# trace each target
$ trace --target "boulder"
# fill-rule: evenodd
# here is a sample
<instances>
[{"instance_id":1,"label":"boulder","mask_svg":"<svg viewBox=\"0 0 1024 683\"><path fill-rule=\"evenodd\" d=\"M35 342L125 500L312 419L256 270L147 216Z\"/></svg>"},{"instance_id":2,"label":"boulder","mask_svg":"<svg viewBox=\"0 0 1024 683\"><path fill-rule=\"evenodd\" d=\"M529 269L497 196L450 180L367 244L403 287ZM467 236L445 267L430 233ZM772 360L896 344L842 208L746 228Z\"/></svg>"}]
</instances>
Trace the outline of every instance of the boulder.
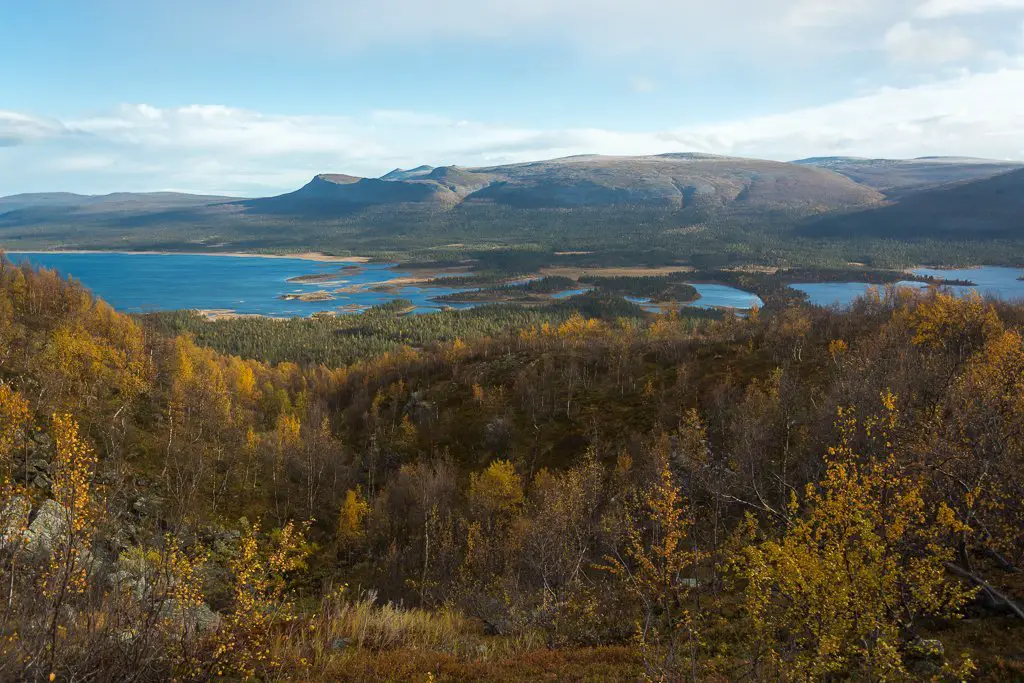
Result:
<instances>
[{"instance_id":1,"label":"boulder","mask_svg":"<svg viewBox=\"0 0 1024 683\"><path fill-rule=\"evenodd\" d=\"M175 600L170 600L164 605L161 616L166 619L182 624L185 630L189 632L205 632L214 630L219 626L221 617L206 604L202 603L195 605L183 605Z\"/></svg>"},{"instance_id":2,"label":"boulder","mask_svg":"<svg viewBox=\"0 0 1024 683\"><path fill-rule=\"evenodd\" d=\"M69 521L68 510L55 500L49 499L42 503L29 524L26 534L27 545L30 551L39 553L52 554L64 535L68 533Z\"/></svg>"},{"instance_id":3,"label":"boulder","mask_svg":"<svg viewBox=\"0 0 1024 683\"><path fill-rule=\"evenodd\" d=\"M943 643L936 639L917 638L905 644L905 651L908 670L912 675L921 680L934 680L941 674L945 655Z\"/></svg>"},{"instance_id":4,"label":"boulder","mask_svg":"<svg viewBox=\"0 0 1024 683\"><path fill-rule=\"evenodd\" d=\"M21 482L41 491L47 491L52 487L51 472L51 465L49 461L43 458L38 457L34 457L26 463L15 465L13 474L15 481Z\"/></svg>"}]
</instances>

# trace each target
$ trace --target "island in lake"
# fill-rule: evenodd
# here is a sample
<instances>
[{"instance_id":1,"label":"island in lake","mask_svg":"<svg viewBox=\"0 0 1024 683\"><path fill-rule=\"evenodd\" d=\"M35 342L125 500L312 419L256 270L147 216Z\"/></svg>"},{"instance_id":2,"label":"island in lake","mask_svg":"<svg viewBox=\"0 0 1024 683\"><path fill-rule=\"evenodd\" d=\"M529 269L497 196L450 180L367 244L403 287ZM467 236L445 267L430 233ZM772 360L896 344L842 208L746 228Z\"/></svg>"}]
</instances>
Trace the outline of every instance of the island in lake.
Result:
<instances>
[{"instance_id":1,"label":"island in lake","mask_svg":"<svg viewBox=\"0 0 1024 683\"><path fill-rule=\"evenodd\" d=\"M298 293L287 293L279 296L280 300L289 301L316 302L328 301L332 301L336 298L332 293L321 290L322 291Z\"/></svg>"}]
</instances>

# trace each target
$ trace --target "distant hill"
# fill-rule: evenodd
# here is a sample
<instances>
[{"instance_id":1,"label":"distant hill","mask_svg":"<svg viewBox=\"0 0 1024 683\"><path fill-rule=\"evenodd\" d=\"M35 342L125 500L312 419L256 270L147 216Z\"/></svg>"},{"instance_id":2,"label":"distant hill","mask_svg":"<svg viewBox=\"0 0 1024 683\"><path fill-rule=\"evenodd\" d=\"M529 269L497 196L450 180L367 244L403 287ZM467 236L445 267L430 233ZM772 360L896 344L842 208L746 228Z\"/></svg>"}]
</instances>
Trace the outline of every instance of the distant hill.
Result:
<instances>
[{"instance_id":1,"label":"distant hill","mask_svg":"<svg viewBox=\"0 0 1024 683\"><path fill-rule=\"evenodd\" d=\"M717 208L738 204L747 207L785 206L804 208L816 207L827 208L872 203L882 199L877 192L828 170L776 162L698 154L667 154L643 157L578 156L555 160L471 170L496 178L492 184L469 196L468 200L489 201L523 208L642 205L679 209L695 204Z\"/></svg>"},{"instance_id":2,"label":"distant hill","mask_svg":"<svg viewBox=\"0 0 1024 683\"><path fill-rule=\"evenodd\" d=\"M423 258L459 258L485 250L520 248L629 254L622 259L665 262L712 255L724 262L774 261L819 262L823 246L793 237L932 237L953 242L961 238L1017 235L1020 231L1020 165L973 159L931 158L901 161L819 157L791 163L701 154L676 153L651 156L584 156L489 167L431 166L394 170L378 178L323 172L295 191L272 197L246 199L166 193L123 193L99 196L48 193L0 198L0 248L101 248L192 250L324 250L369 253L416 253ZM863 245L856 245L855 254L839 257L833 244L830 259L863 260Z\"/></svg>"},{"instance_id":3,"label":"distant hill","mask_svg":"<svg viewBox=\"0 0 1024 683\"><path fill-rule=\"evenodd\" d=\"M830 208L872 203L883 199L877 192L830 170L777 162L690 154L672 154L644 157L579 156L540 162L481 168L423 166L409 171L397 169L378 179L320 174L304 187L287 195L245 202L249 210L287 211L299 213L308 208L321 215L333 206L342 213L357 207L396 204L421 204L448 209L464 202L484 202L518 208L557 208L623 206L631 205L677 209L696 203L721 208L737 202L752 207L770 205Z\"/></svg>"},{"instance_id":4,"label":"distant hill","mask_svg":"<svg viewBox=\"0 0 1024 683\"><path fill-rule=\"evenodd\" d=\"M248 200L240 202L251 213L285 213L291 215L317 217L326 215L349 213L363 207L379 205L422 204L441 206L452 206L458 201L450 189L432 181L390 181L377 178L361 178L337 174L319 174L301 189L280 196Z\"/></svg>"},{"instance_id":5,"label":"distant hill","mask_svg":"<svg viewBox=\"0 0 1024 683\"><path fill-rule=\"evenodd\" d=\"M803 235L821 237L871 237L897 239L1024 239L1024 168L981 180L959 182L907 194L892 204L876 208L820 218L799 230Z\"/></svg>"},{"instance_id":6,"label":"distant hill","mask_svg":"<svg viewBox=\"0 0 1024 683\"><path fill-rule=\"evenodd\" d=\"M818 157L792 162L798 165L828 169L892 196L958 181L982 179L1024 167L1023 163L958 157L926 157L908 160L866 159L850 157Z\"/></svg>"},{"instance_id":7,"label":"distant hill","mask_svg":"<svg viewBox=\"0 0 1024 683\"><path fill-rule=\"evenodd\" d=\"M30 193L0 197L0 214L30 208L53 208L60 207L92 212L118 209L149 210L202 206L218 203L237 201L235 197L200 195L170 192L134 193L117 193L102 195L84 195L69 193L55 192L53 193Z\"/></svg>"}]
</instances>

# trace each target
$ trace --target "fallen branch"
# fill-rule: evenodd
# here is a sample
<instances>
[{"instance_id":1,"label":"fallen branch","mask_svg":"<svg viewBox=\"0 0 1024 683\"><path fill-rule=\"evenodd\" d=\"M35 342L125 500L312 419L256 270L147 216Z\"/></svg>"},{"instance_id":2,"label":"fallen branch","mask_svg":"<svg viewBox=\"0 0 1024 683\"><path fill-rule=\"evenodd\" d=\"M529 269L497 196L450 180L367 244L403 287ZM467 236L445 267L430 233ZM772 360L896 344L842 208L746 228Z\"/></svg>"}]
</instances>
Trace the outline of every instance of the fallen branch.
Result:
<instances>
[{"instance_id":1,"label":"fallen branch","mask_svg":"<svg viewBox=\"0 0 1024 683\"><path fill-rule=\"evenodd\" d=\"M1010 598L994 588L985 581L976 575L950 562L944 563L946 569L955 575L980 587L994 606L1013 614L1024 621L1024 610Z\"/></svg>"}]
</instances>

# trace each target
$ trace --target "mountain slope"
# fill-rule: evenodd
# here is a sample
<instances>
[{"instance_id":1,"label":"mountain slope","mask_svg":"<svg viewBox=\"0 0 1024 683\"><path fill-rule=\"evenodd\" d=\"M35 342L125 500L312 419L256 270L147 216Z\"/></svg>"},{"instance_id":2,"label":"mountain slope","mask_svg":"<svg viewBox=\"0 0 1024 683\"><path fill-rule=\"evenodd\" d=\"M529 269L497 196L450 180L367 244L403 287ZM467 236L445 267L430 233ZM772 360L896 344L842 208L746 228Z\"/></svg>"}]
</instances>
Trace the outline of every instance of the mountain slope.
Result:
<instances>
[{"instance_id":1,"label":"mountain slope","mask_svg":"<svg viewBox=\"0 0 1024 683\"><path fill-rule=\"evenodd\" d=\"M697 203L709 207L727 207L734 203L749 206L782 205L801 208L846 206L876 202L882 197L876 192L828 170L770 161L696 154L666 154L646 157L581 156L531 163L471 170L492 175L501 180L470 197L518 207L554 207L644 205L678 209Z\"/></svg>"},{"instance_id":2,"label":"mountain slope","mask_svg":"<svg viewBox=\"0 0 1024 683\"><path fill-rule=\"evenodd\" d=\"M375 178L361 178L340 174L319 174L306 185L291 193L274 197L247 200L240 203L251 212L285 213L293 215L321 215L335 213L347 213L362 207L379 205L426 204L442 207L454 205L459 198L447 187L433 181L391 181Z\"/></svg>"},{"instance_id":3,"label":"mountain slope","mask_svg":"<svg viewBox=\"0 0 1024 683\"><path fill-rule=\"evenodd\" d=\"M1024 168L981 180L960 182L905 195L894 204L868 210L822 218L803 228L800 232L809 236L850 237L871 237L901 239L1024 239Z\"/></svg>"},{"instance_id":4,"label":"mountain slope","mask_svg":"<svg viewBox=\"0 0 1024 683\"><path fill-rule=\"evenodd\" d=\"M933 187L953 182L988 178L1006 172L1024 168L1022 163L982 159L951 157L927 157L907 160L867 159L848 157L818 157L792 162L798 165L828 169L892 196L897 196L902 193Z\"/></svg>"},{"instance_id":5,"label":"mountain slope","mask_svg":"<svg viewBox=\"0 0 1024 683\"><path fill-rule=\"evenodd\" d=\"M133 193L115 193L104 195L84 195L69 193L55 192L53 193L30 193L0 197L0 214L29 208L36 209L64 208L79 212L99 212L124 209L140 211L202 206L238 200L234 197L203 195L169 192Z\"/></svg>"},{"instance_id":6,"label":"mountain slope","mask_svg":"<svg viewBox=\"0 0 1024 683\"><path fill-rule=\"evenodd\" d=\"M583 156L514 165L480 168L444 167L394 171L378 179L320 174L300 190L282 196L245 202L251 211L287 209L296 213L310 207L321 213L334 205L342 213L355 207L401 204L421 204L449 208L463 202L485 202L517 208L551 208L637 206L678 209L697 203L718 209L736 203L754 207L778 204L802 208L830 208L872 203L882 200L880 193L826 169L775 162L703 155L671 154L647 157Z\"/></svg>"},{"instance_id":7,"label":"mountain slope","mask_svg":"<svg viewBox=\"0 0 1024 683\"><path fill-rule=\"evenodd\" d=\"M427 166L391 172L378 179L325 172L293 192L274 197L243 200L164 193L94 197L58 194L0 198L0 248L72 248L312 250L410 253L452 245L462 256L479 250L530 245L553 251L622 251L668 259L688 259L695 253L729 255L727 260L740 262L796 258L799 263L819 262L822 245L797 243L793 236L935 238L1011 236L1020 234L1020 217L1011 198L1018 175L995 176L1011 164L958 159L924 159L905 161L817 159L791 163L698 154L668 154L638 157L583 156L491 167ZM980 184L933 185L965 174ZM862 250L843 259L864 260Z\"/></svg>"},{"instance_id":8,"label":"mountain slope","mask_svg":"<svg viewBox=\"0 0 1024 683\"><path fill-rule=\"evenodd\" d=\"M397 168L381 177L380 179L389 181L398 180L409 180L419 178L427 175L435 169L428 165L422 165L413 169L405 169Z\"/></svg>"}]
</instances>

